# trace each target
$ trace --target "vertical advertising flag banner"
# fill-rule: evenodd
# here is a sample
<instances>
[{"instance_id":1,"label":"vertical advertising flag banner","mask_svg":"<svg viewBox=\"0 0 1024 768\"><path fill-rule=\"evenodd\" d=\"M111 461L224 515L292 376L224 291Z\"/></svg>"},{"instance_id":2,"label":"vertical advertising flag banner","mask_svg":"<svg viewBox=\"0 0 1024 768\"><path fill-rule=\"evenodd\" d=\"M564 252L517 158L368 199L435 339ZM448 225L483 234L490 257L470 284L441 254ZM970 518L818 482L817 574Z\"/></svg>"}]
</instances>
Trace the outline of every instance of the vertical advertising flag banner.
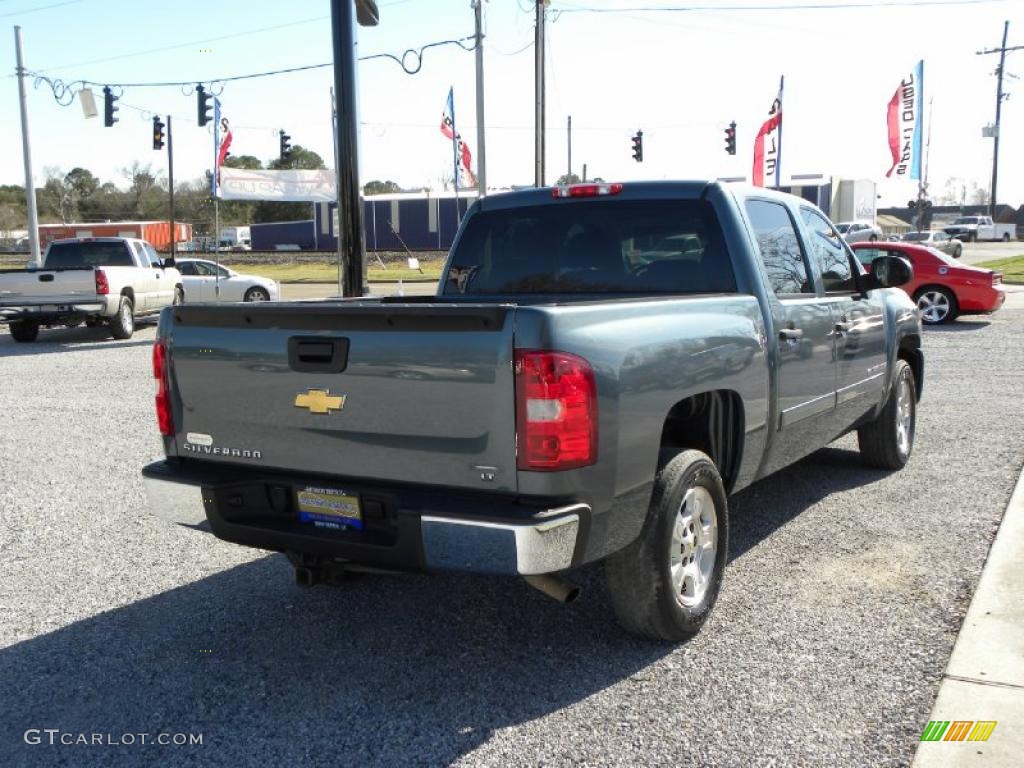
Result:
<instances>
[{"instance_id":1,"label":"vertical advertising flag banner","mask_svg":"<svg viewBox=\"0 0 1024 768\"><path fill-rule=\"evenodd\" d=\"M476 186L476 179L471 170L472 157L469 147L455 128L453 90L450 88L440 127L442 134L447 138L452 141L456 148L456 187L461 182L463 186Z\"/></svg>"},{"instance_id":2,"label":"vertical advertising flag banner","mask_svg":"<svg viewBox=\"0 0 1024 768\"><path fill-rule=\"evenodd\" d=\"M888 140L892 158L892 165L886 174L887 179L895 173L898 178L920 180L923 134L923 59L914 68L900 83L888 104L887 113Z\"/></svg>"},{"instance_id":3,"label":"vertical advertising flag banner","mask_svg":"<svg viewBox=\"0 0 1024 768\"><path fill-rule=\"evenodd\" d=\"M768 118L761 126L755 138L753 167L752 176L754 186L764 187L766 177L778 187L780 177L782 122L782 111L783 85L781 79L778 95L772 103L768 114Z\"/></svg>"},{"instance_id":4,"label":"vertical advertising flag banner","mask_svg":"<svg viewBox=\"0 0 1024 768\"><path fill-rule=\"evenodd\" d=\"M211 197L216 198L219 196L219 166L218 162L220 146L220 139L219 130L221 118L219 100L214 97L213 149L213 166L211 176Z\"/></svg>"}]
</instances>

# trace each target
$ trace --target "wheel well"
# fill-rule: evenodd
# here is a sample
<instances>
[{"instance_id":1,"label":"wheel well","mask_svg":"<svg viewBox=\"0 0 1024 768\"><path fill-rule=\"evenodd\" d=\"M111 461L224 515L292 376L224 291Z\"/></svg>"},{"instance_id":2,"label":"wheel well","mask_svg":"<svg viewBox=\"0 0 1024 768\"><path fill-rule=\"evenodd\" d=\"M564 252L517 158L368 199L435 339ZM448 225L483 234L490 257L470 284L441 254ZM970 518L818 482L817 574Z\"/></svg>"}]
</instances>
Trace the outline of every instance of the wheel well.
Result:
<instances>
[{"instance_id":1,"label":"wheel well","mask_svg":"<svg viewBox=\"0 0 1024 768\"><path fill-rule=\"evenodd\" d=\"M742 401L737 393L725 390L717 390L692 396L676 403L670 410L664 421L660 443L663 454L665 449L681 450L696 449L703 451L712 459L722 476L727 492L731 489L736 479L742 455L744 428L744 417Z\"/></svg>"},{"instance_id":2,"label":"wheel well","mask_svg":"<svg viewBox=\"0 0 1024 768\"><path fill-rule=\"evenodd\" d=\"M923 386L923 371L924 363L921 348L921 338L916 335L909 335L901 338L896 358L906 361L911 368L914 377L917 399L920 400Z\"/></svg>"},{"instance_id":3,"label":"wheel well","mask_svg":"<svg viewBox=\"0 0 1024 768\"><path fill-rule=\"evenodd\" d=\"M126 287L122 289L120 296L127 296L131 301L134 308L135 303L134 292L131 287Z\"/></svg>"}]
</instances>

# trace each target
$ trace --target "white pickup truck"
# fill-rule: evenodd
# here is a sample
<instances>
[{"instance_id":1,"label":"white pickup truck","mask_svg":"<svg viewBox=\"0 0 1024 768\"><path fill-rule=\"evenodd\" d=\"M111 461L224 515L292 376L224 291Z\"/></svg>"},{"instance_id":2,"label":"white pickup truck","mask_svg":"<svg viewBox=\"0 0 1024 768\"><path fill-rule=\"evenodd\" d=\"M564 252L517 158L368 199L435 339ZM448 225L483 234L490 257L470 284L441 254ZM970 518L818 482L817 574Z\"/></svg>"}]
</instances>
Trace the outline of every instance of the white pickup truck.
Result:
<instances>
[{"instance_id":1,"label":"white pickup truck","mask_svg":"<svg viewBox=\"0 0 1024 768\"><path fill-rule=\"evenodd\" d=\"M992 218L988 216L963 216L956 219L953 224L944 228L944 232L965 242L971 242L987 240L1008 242L1016 236L1016 225L1012 223L994 223Z\"/></svg>"},{"instance_id":2,"label":"white pickup truck","mask_svg":"<svg viewBox=\"0 0 1024 768\"><path fill-rule=\"evenodd\" d=\"M19 342L32 342L37 338L40 327L76 326L84 322L91 327L107 322L115 339L127 339L133 335L136 317L156 314L166 306L183 302L182 278L172 259L162 259L151 244L139 239L118 237L59 239L50 243L44 255L42 268L0 271L0 322L7 322L12 338Z\"/></svg>"}]
</instances>

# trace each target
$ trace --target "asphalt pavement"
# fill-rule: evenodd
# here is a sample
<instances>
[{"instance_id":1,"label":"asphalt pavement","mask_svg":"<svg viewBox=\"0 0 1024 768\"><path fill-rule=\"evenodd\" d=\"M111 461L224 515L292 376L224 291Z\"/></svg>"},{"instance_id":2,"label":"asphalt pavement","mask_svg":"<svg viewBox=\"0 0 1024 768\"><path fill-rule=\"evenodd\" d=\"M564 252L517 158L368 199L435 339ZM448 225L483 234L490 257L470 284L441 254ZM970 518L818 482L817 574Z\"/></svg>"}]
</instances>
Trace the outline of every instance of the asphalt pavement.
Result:
<instances>
[{"instance_id":1,"label":"asphalt pavement","mask_svg":"<svg viewBox=\"0 0 1024 768\"><path fill-rule=\"evenodd\" d=\"M612 619L599 568L578 574L585 594L570 607L557 604L517 580L455 575L362 577L340 587L300 589L284 557L244 549L152 519L147 513L138 469L161 453L153 412L149 326L128 341L112 341L99 329L44 331L36 345L16 345L0 331L0 726L0 765L469 765L906 766L912 759L998 524L1024 459L1021 383L1024 378L1024 309L1016 300L994 316L925 331L926 379L913 459L904 472L888 473L861 466L851 436L733 497L729 567L719 604L700 636L680 646L641 642L622 633ZM201 735L202 745L141 744L139 734Z\"/></svg>"}]
</instances>

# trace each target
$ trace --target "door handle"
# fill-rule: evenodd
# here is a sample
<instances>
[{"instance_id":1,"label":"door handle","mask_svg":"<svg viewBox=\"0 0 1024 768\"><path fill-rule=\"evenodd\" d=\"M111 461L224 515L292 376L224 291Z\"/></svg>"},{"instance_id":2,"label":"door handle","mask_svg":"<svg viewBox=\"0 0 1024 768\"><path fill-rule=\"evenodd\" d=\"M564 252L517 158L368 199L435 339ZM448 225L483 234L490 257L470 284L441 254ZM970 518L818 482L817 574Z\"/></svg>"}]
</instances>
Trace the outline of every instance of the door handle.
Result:
<instances>
[{"instance_id":1,"label":"door handle","mask_svg":"<svg viewBox=\"0 0 1024 768\"><path fill-rule=\"evenodd\" d=\"M156 279L160 279L161 277L162 276L158 273L155 275Z\"/></svg>"},{"instance_id":2,"label":"door handle","mask_svg":"<svg viewBox=\"0 0 1024 768\"><path fill-rule=\"evenodd\" d=\"M802 329L794 328L784 328L779 331L780 339L789 341L801 339L803 335Z\"/></svg>"},{"instance_id":3,"label":"door handle","mask_svg":"<svg viewBox=\"0 0 1024 768\"><path fill-rule=\"evenodd\" d=\"M843 335L850 331L852 326L851 323L845 322L837 322L834 327L834 331L837 336Z\"/></svg>"}]
</instances>

